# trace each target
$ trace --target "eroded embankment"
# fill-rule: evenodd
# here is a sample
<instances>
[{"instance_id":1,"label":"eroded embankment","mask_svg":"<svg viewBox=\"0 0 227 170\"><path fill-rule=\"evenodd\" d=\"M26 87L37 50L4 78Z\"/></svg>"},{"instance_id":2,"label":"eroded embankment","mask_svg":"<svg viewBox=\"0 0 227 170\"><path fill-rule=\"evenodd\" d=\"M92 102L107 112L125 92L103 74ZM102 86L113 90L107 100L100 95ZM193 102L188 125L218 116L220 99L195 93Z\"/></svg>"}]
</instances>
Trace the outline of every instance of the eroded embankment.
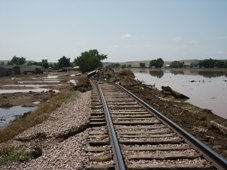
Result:
<instances>
[{"instance_id":1,"label":"eroded embankment","mask_svg":"<svg viewBox=\"0 0 227 170\"><path fill-rule=\"evenodd\" d=\"M18 148L23 148L23 155L27 155L31 156L35 158L35 154L39 154L37 158L27 162L21 163L13 163L9 161L7 165L2 165L0 169L44 169L79 169L83 167L82 162L86 161L86 157L83 156L83 151L82 146L85 145L87 133L86 128L88 124L90 115L90 101L91 95L90 91L85 93L75 92L78 94L67 100L57 109L51 113L48 119L39 124L32 127L15 137L14 139L1 144L1 156L3 156L4 148L6 148L5 150L12 148L18 151L19 153L20 149ZM20 159L16 160L20 162Z\"/></svg>"}]
</instances>

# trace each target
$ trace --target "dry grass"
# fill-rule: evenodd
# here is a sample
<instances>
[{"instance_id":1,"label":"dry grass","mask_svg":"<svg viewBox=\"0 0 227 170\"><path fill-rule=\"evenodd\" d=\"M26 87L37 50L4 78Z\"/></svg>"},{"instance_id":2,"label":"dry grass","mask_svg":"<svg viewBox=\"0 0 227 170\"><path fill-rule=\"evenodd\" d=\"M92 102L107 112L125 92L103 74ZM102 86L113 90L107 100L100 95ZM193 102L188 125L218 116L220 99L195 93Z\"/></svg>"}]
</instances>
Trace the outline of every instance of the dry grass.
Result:
<instances>
[{"instance_id":1,"label":"dry grass","mask_svg":"<svg viewBox=\"0 0 227 170\"><path fill-rule=\"evenodd\" d=\"M49 114L61 105L61 104L74 95L76 95L75 91L69 90L70 89L65 89L60 93L52 98L48 101L44 103L41 104L36 111L32 112L25 116L16 120L10 125L4 129L0 130L0 143L8 140L13 138L13 137L17 135L23 131L33 126L42 122L48 118Z\"/></svg>"}]
</instances>

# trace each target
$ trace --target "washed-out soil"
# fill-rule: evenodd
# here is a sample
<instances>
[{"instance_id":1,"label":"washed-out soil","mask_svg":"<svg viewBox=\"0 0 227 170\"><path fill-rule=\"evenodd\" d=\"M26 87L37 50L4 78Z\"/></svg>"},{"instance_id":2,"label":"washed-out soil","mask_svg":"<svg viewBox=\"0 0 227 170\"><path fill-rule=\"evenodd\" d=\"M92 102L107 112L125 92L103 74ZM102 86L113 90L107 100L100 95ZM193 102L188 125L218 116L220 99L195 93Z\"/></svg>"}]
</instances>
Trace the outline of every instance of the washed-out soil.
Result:
<instances>
[{"instance_id":1,"label":"washed-out soil","mask_svg":"<svg viewBox=\"0 0 227 170\"><path fill-rule=\"evenodd\" d=\"M56 94L54 91L48 91L46 92L40 92L42 93L37 92L21 93L4 94L0 94L0 107L6 107L4 108L20 105L27 107L31 107L36 105L36 102L41 103L42 103L48 100Z\"/></svg>"},{"instance_id":2,"label":"washed-out soil","mask_svg":"<svg viewBox=\"0 0 227 170\"><path fill-rule=\"evenodd\" d=\"M95 78L99 80L108 80L111 82L117 82L149 104L154 108L165 115L167 117L190 133L206 144L219 154L223 156L227 160L227 133L224 133L214 126L210 121L216 122L226 128L227 126L227 120L218 116L214 114L208 109L202 109L190 104L183 100L177 99L172 96L165 93L150 85L145 85L138 81L134 79L135 77L130 70L119 70L115 72L111 69L106 68L99 71Z\"/></svg>"},{"instance_id":3,"label":"washed-out soil","mask_svg":"<svg viewBox=\"0 0 227 170\"><path fill-rule=\"evenodd\" d=\"M21 75L18 75L10 77L0 77L0 88L1 90L18 89L31 89L31 87L26 87L27 84L40 85L45 85L40 88L46 88L51 90L39 92L33 92L31 91L27 93L20 92L14 93L6 93L0 94L0 107L6 107L4 108L21 105L26 107L35 106L38 104L36 103L42 103L48 100L58 93L55 92L55 90L61 91L63 89L67 88L69 85L69 80L74 79L78 79L78 77L72 77L71 74L75 74L74 72L70 73L71 72L50 72L50 73L34 75L36 74ZM52 74L57 76L58 83L50 83L46 82L42 83L38 82L36 83L35 81L41 81L46 78L49 74L52 75ZM33 81L32 83L19 83L22 81ZM6 85L21 85L19 86L4 86Z\"/></svg>"},{"instance_id":4,"label":"washed-out soil","mask_svg":"<svg viewBox=\"0 0 227 170\"><path fill-rule=\"evenodd\" d=\"M195 136L204 143L211 147L214 150L221 155L227 160L227 135L222 133L219 129L216 128L209 122L214 121L226 126L227 120L226 120L215 115L209 110L205 109L201 109L197 107L183 101L176 100L162 94L159 90L150 88L145 85L141 85L139 86L124 86L129 90L149 104L154 108L182 127L189 132Z\"/></svg>"}]
</instances>

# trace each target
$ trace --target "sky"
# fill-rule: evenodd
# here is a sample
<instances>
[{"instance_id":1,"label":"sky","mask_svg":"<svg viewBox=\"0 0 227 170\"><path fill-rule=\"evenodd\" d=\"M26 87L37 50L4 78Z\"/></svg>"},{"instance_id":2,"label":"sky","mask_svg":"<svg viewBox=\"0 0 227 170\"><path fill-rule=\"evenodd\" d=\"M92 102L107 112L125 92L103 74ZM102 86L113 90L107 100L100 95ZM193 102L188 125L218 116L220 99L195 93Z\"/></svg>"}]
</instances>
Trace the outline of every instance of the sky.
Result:
<instances>
[{"instance_id":1,"label":"sky","mask_svg":"<svg viewBox=\"0 0 227 170\"><path fill-rule=\"evenodd\" d=\"M113 62L117 62L141 60L151 60L161 57L164 61L169 61L187 59L204 59L208 58L223 59L227 59L227 0L0 0L0 60L10 60L13 56L24 57L28 60L40 61L45 58L50 62L55 62L63 56L69 57L72 61L83 52L92 49L97 49L101 54L105 54L109 57L104 61Z\"/></svg>"}]
</instances>

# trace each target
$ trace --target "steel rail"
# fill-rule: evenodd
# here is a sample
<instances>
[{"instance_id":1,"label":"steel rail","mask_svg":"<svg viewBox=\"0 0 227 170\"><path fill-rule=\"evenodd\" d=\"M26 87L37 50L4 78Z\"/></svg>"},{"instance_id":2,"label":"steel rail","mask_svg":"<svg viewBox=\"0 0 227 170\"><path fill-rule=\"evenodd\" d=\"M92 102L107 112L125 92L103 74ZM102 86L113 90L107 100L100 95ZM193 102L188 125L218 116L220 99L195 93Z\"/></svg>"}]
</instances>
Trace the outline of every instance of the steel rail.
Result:
<instances>
[{"instance_id":1,"label":"steel rail","mask_svg":"<svg viewBox=\"0 0 227 170\"><path fill-rule=\"evenodd\" d=\"M145 102L144 101L122 86L118 84L116 84L119 88L123 90L138 101L140 103L147 109L153 112L158 118L164 122L169 126L172 128L182 136L191 144L195 147L202 153L204 157L214 164L214 165L217 169L221 169L226 170L227 168L227 160L222 157L222 156L218 154L213 150L205 144L203 143L188 132L179 126L168 118Z\"/></svg>"},{"instance_id":2,"label":"steel rail","mask_svg":"<svg viewBox=\"0 0 227 170\"><path fill-rule=\"evenodd\" d=\"M104 95L101 88L96 81L96 87L97 85L98 89L102 103L106 120L107 121L108 131L110 136L111 143L113 147L113 153L114 159L116 164L114 165L116 166L115 169L120 170L126 170L125 165L121 151L117 137L114 127L109 111Z\"/></svg>"}]
</instances>

